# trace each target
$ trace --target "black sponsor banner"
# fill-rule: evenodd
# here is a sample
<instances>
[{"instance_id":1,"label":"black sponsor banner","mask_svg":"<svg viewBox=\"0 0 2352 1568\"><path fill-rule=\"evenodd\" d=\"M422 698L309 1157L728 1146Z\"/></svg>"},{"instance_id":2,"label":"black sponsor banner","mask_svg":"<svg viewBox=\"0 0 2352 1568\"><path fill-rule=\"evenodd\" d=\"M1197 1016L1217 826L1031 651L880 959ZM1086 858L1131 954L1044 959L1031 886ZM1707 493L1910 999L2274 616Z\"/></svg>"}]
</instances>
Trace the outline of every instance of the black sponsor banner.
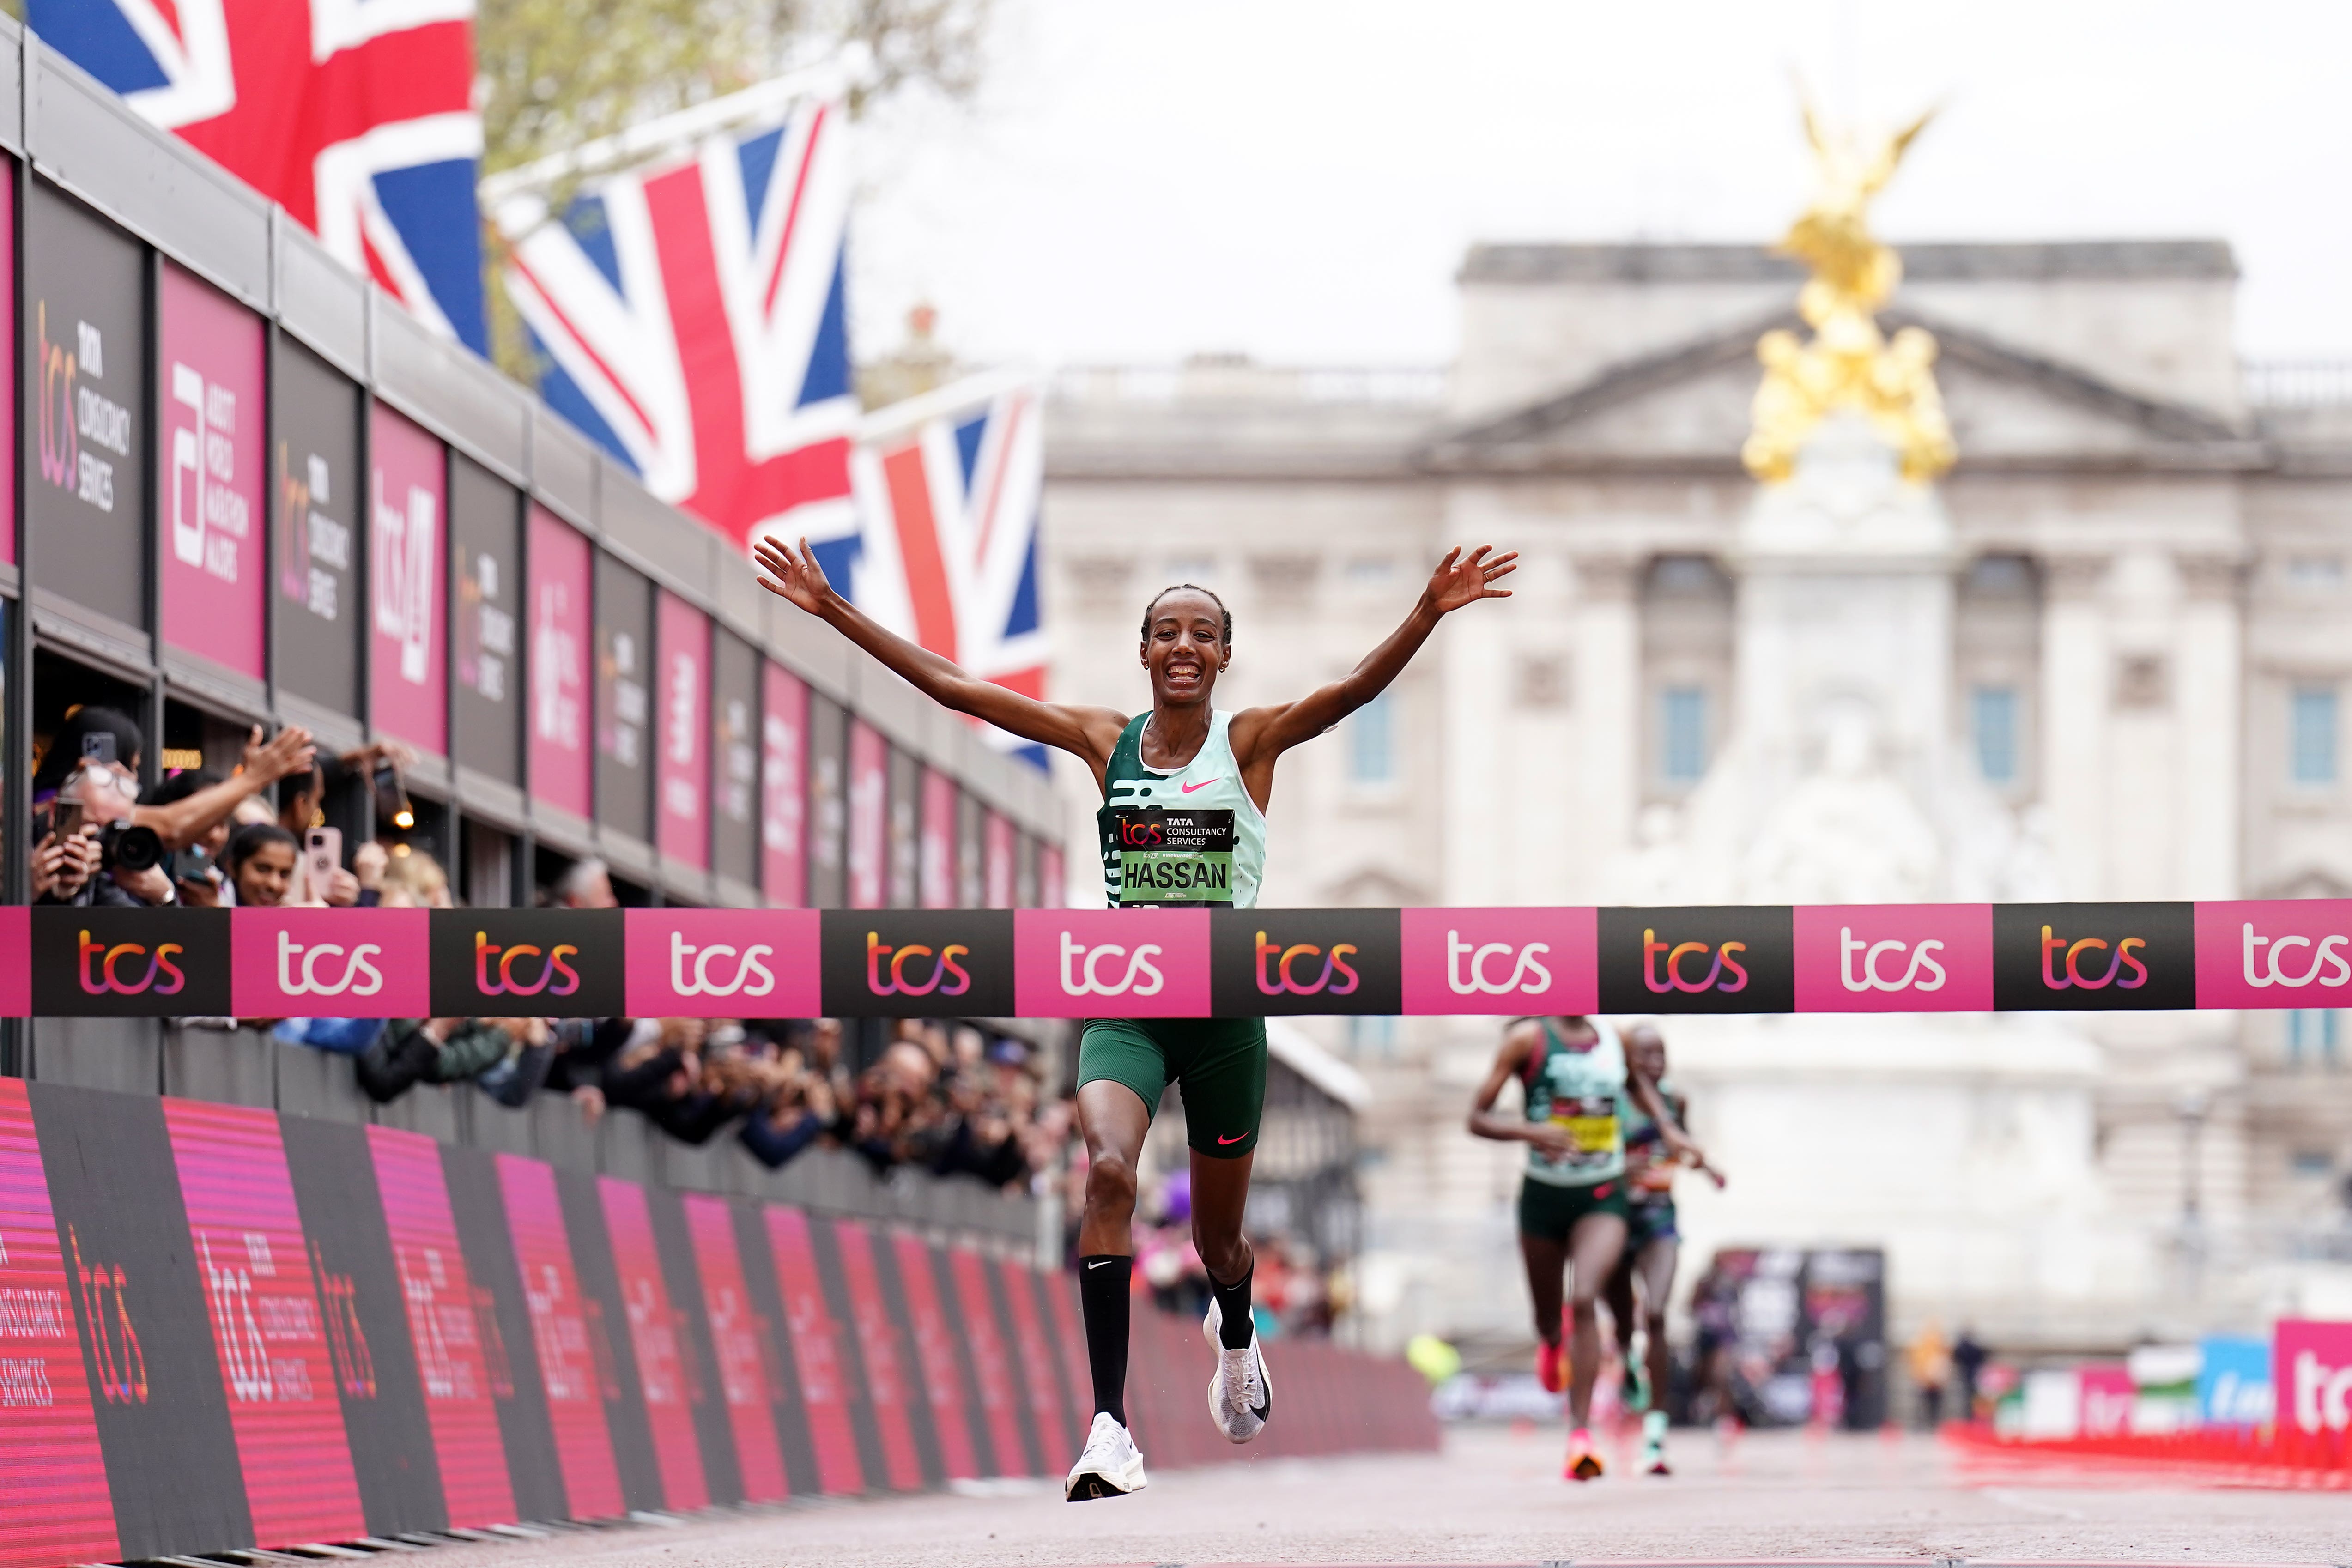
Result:
<instances>
[{"instance_id":1,"label":"black sponsor banner","mask_svg":"<svg viewBox=\"0 0 2352 1568\"><path fill-rule=\"evenodd\" d=\"M26 1087L80 1335L121 1553L126 1560L250 1547L255 1535L236 1442L161 1099L34 1082Z\"/></svg>"},{"instance_id":2,"label":"black sponsor banner","mask_svg":"<svg viewBox=\"0 0 2352 1568\"><path fill-rule=\"evenodd\" d=\"M1396 1014L1402 1011L1401 925L1398 911L1339 909L1217 909L1212 910L1212 999L1215 1017L1239 1018L1275 1014Z\"/></svg>"},{"instance_id":3,"label":"black sponsor banner","mask_svg":"<svg viewBox=\"0 0 2352 1568\"><path fill-rule=\"evenodd\" d=\"M453 758L508 784L520 784L521 696L519 630L523 588L521 563L522 503L518 492L466 457L451 454L448 504L451 536L451 630L453 650L449 729Z\"/></svg>"},{"instance_id":4,"label":"black sponsor banner","mask_svg":"<svg viewBox=\"0 0 2352 1568\"><path fill-rule=\"evenodd\" d=\"M2080 903L1994 906L1993 951L1995 1007L2002 1010L2094 1010L2192 1009L2196 1006L2195 906L2188 903Z\"/></svg>"},{"instance_id":5,"label":"black sponsor banner","mask_svg":"<svg viewBox=\"0 0 2352 1568\"><path fill-rule=\"evenodd\" d=\"M488 1375L518 1515L524 1520L572 1517L537 1354L532 1325L493 1153L444 1145L439 1151L455 1226L473 1296L473 1318Z\"/></svg>"},{"instance_id":6,"label":"black sponsor banner","mask_svg":"<svg viewBox=\"0 0 2352 1568\"><path fill-rule=\"evenodd\" d=\"M873 1493L889 1490L889 1473L866 1369L856 1310L841 1260L840 1242L832 1222L812 1216L807 1220L813 1260L833 1324L837 1364L866 1489Z\"/></svg>"},{"instance_id":7,"label":"black sponsor banner","mask_svg":"<svg viewBox=\"0 0 2352 1568\"><path fill-rule=\"evenodd\" d=\"M625 1505L631 1511L663 1509L667 1502L648 1419L628 1316L595 1177L559 1169L554 1176L583 1307Z\"/></svg>"},{"instance_id":8,"label":"black sponsor banner","mask_svg":"<svg viewBox=\"0 0 2352 1568\"><path fill-rule=\"evenodd\" d=\"M271 560L276 618L272 634L274 668L281 689L356 717L359 705L359 643L363 619L355 542L359 538L359 388L288 335L274 339L272 417L273 486L269 504L274 544Z\"/></svg>"},{"instance_id":9,"label":"black sponsor banner","mask_svg":"<svg viewBox=\"0 0 2352 1568\"><path fill-rule=\"evenodd\" d=\"M1601 908L1597 921L1600 1008L1603 1013L1773 1013L1792 1011L1794 990L1792 915L1789 905Z\"/></svg>"},{"instance_id":10,"label":"black sponsor banner","mask_svg":"<svg viewBox=\"0 0 2352 1568\"><path fill-rule=\"evenodd\" d=\"M650 691L653 653L653 589L649 580L601 551L595 557L595 804L598 822L649 842L653 833L652 715Z\"/></svg>"},{"instance_id":11,"label":"black sponsor banner","mask_svg":"<svg viewBox=\"0 0 2352 1568\"><path fill-rule=\"evenodd\" d=\"M407 1321L406 1306L364 1126L284 1114L279 1119L289 1172L310 1253L308 1260L322 1318L366 1525L376 1535L445 1529L449 1522L434 1438Z\"/></svg>"},{"instance_id":12,"label":"black sponsor banner","mask_svg":"<svg viewBox=\"0 0 2352 1568\"><path fill-rule=\"evenodd\" d=\"M36 906L31 912L30 952L32 1011L37 1017L225 1015L230 1011L230 917L226 909Z\"/></svg>"},{"instance_id":13,"label":"black sponsor banner","mask_svg":"<svg viewBox=\"0 0 2352 1568\"><path fill-rule=\"evenodd\" d=\"M730 1205L747 1292L756 1322L759 1347L790 1493L795 1497L814 1496L821 1490L815 1451L797 1380L797 1362L789 1318L779 1290L773 1249L770 1244L763 1205L750 1199L732 1199Z\"/></svg>"},{"instance_id":14,"label":"black sponsor banner","mask_svg":"<svg viewBox=\"0 0 2352 1568\"><path fill-rule=\"evenodd\" d=\"M431 996L436 1016L564 1017L612 1017L625 1012L622 910L475 910L432 911Z\"/></svg>"},{"instance_id":15,"label":"black sponsor banner","mask_svg":"<svg viewBox=\"0 0 2352 1568\"><path fill-rule=\"evenodd\" d=\"M870 1235L877 1281L897 1348L904 1396L918 1462L926 1487L942 1486L948 1479L937 1410L927 1391L926 1369L916 1337L895 1233L877 1227Z\"/></svg>"},{"instance_id":16,"label":"black sponsor banner","mask_svg":"<svg viewBox=\"0 0 2352 1568\"><path fill-rule=\"evenodd\" d=\"M822 995L826 1013L842 1016L899 1017L1010 1017L1014 1010L1013 916L1011 911L827 910L822 915Z\"/></svg>"},{"instance_id":17,"label":"black sponsor banner","mask_svg":"<svg viewBox=\"0 0 2352 1568\"><path fill-rule=\"evenodd\" d=\"M649 1223L677 1333L677 1348L691 1415L699 1446L706 1487L711 1503L729 1504L743 1501L744 1489L712 1336L706 1298L678 1193L649 1184L645 1187Z\"/></svg>"}]
</instances>

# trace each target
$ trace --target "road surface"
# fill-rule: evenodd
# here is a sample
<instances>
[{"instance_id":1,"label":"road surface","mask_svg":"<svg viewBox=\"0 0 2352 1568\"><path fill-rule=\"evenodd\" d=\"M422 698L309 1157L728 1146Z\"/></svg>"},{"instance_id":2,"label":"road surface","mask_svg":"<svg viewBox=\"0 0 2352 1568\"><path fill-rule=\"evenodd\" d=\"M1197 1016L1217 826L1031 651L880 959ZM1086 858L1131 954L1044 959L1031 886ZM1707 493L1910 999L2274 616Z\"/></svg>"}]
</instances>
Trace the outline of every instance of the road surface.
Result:
<instances>
[{"instance_id":1,"label":"road surface","mask_svg":"<svg viewBox=\"0 0 2352 1568\"><path fill-rule=\"evenodd\" d=\"M1014 1564L1516 1563L1659 1559L1718 1563L1757 1559L2352 1563L2352 1492L2197 1489L2168 1477L2047 1469L1984 1470L1927 1438L1752 1434L1720 1452L1709 1436L1676 1434L1675 1478L1634 1477L1621 1464L1600 1482L1574 1487L1559 1479L1559 1432L1469 1427L1450 1432L1443 1454L1322 1460L1270 1460L1154 1474L1149 1490L1134 1498L1069 1506L1051 1483L991 1483L988 1491L824 1504L557 1536L537 1542L450 1549L416 1561L436 1568L983 1568Z\"/></svg>"}]
</instances>

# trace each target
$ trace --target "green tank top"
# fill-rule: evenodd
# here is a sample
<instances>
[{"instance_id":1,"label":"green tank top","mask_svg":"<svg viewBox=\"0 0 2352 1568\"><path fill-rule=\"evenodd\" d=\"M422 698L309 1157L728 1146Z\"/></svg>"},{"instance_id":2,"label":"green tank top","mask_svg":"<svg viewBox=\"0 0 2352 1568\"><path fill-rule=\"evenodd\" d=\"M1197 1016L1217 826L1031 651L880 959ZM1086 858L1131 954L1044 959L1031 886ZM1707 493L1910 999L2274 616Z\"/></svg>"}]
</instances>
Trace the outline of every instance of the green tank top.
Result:
<instances>
[{"instance_id":1,"label":"green tank top","mask_svg":"<svg viewBox=\"0 0 2352 1568\"><path fill-rule=\"evenodd\" d=\"M1550 1018L1541 1019L1545 1045L1541 1056L1532 1059L1523 1076L1526 1115L1530 1123L1550 1122L1566 1129L1574 1147L1556 1156L1529 1145L1526 1178L1556 1186L1589 1186L1621 1177L1625 1172L1626 1061L1619 1037L1612 1025L1599 1018L1589 1019L1601 1038L1582 1051L1565 1041Z\"/></svg>"},{"instance_id":2,"label":"green tank top","mask_svg":"<svg viewBox=\"0 0 2352 1568\"><path fill-rule=\"evenodd\" d=\"M1255 903L1265 863L1265 819L1243 785L1230 744L1230 712L1213 711L1209 736L1189 765L1171 773L1151 768L1140 761L1140 737L1150 714L1137 716L1124 729L1105 771L1106 801L1098 813L1108 903L1114 907L1252 907Z\"/></svg>"}]
</instances>

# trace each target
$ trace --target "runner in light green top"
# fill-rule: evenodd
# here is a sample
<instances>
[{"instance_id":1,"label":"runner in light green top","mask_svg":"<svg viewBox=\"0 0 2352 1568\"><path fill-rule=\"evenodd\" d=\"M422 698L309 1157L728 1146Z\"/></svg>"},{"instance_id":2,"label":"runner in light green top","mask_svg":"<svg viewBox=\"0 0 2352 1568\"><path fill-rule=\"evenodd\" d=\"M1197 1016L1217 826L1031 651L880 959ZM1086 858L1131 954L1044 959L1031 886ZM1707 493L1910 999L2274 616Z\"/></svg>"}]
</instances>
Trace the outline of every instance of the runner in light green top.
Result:
<instances>
[{"instance_id":1,"label":"runner in light green top","mask_svg":"<svg viewBox=\"0 0 2352 1568\"><path fill-rule=\"evenodd\" d=\"M1145 607L1139 659L1152 685L1149 714L1039 701L969 674L949 661L882 627L833 591L803 539L797 549L769 538L755 549L764 587L834 627L939 704L1081 758L1102 787L1105 868L1113 905L1251 906L1265 862L1265 816L1277 759L1287 749L1326 732L1389 686L1448 612L1509 591L1493 585L1515 570L1516 552L1449 550L1402 624L1348 674L1297 700L1227 713L1213 706L1213 685L1233 657L1232 617L1213 592L1188 584L1163 591ZM1249 1291L1254 1260L1242 1228L1265 1081L1264 1019L1101 1019L1088 1020L1079 1047L1078 1112L1090 1158L1079 1244L1079 1282L1097 1414L1065 1494L1073 1501L1132 1492L1145 1484L1141 1458L1125 1425L1124 1390L1137 1166L1153 1113L1170 1081L1182 1088L1191 1150L1193 1241L1214 1290L1206 1329L1221 1349L1208 1397L1214 1424L1236 1444L1257 1436L1271 1407L1270 1379L1254 1330Z\"/></svg>"}]
</instances>

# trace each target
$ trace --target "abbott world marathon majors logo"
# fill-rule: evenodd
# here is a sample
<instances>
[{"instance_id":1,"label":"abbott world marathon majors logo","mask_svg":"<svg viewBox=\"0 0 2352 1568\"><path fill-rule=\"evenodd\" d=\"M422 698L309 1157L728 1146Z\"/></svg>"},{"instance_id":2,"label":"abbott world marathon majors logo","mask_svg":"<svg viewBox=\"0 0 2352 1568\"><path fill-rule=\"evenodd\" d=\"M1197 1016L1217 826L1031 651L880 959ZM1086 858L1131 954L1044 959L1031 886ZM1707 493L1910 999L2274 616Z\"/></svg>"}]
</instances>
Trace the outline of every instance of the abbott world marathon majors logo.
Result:
<instances>
[{"instance_id":1,"label":"abbott world marathon majors logo","mask_svg":"<svg viewBox=\"0 0 2352 1568\"><path fill-rule=\"evenodd\" d=\"M1806 1012L1988 1010L1993 1006L1991 906L1984 904L1799 906L1793 910L1795 1009Z\"/></svg>"},{"instance_id":2,"label":"abbott world marathon majors logo","mask_svg":"<svg viewBox=\"0 0 2352 1568\"><path fill-rule=\"evenodd\" d=\"M2197 1006L2196 925L2192 904L2185 903L2000 904L1993 908L1994 1005L2001 1010L2125 1010L2188 1009Z\"/></svg>"},{"instance_id":3,"label":"abbott world marathon majors logo","mask_svg":"<svg viewBox=\"0 0 2352 1568\"><path fill-rule=\"evenodd\" d=\"M2315 899L2200 903L2196 907L2197 1005L2203 1008L2290 1009L2340 1006L2352 993L2352 900Z\"/></svg>"},{"instance_id":4,"label":"abbott world marathon majors logo","mask_svg":"<svg viewBox=\"0 0 2352 1568\"><path fill-rule=\"evenodd\" d=\"M1257 909L1212 911L1212 1008L1216 1017L1318 1014L1396 1015L1402 1009L1400 915L1396 910Z\"/></svg>"},{"instance_id":5,"label":"abbott world marathon majors logo","mask_svg":"<svg viewBox=\"0 0 2352 1568\"><path fill-rule=\"evenodd\" d=\"M812 1017L823 1011L819 976L821 915L814 910L710 910L635 909L625 911L627 943L627 1013L635 1017Z\"/></svg>"},{"instance_id":6,"label":"abbott world marathon majors logo","mask_svg":"<svg viewBox=\"0 0 2352 1568\"><path fill-rule=\"evenodd\" d=\"M1205 909L1128 908L1114 910L1034 909L1016 912L1016 998L1021 1017L1205 1017L1211 1014L1211 913Z\"/></svg>"},{"instance_id":7,"label":"abbott world marathon majors logo","mask_svg":"<svg viewBox=\"0 0 2352 1568\"><path fill-rule=\"evenodd\" d=\"M1599 1010L1613 1013L1770 1013L1790 1011L1793 1004L1791 911L1788 905L1710 907L1606 908L1598 911Z\"/></svg>"},{"instance_id":8,"label":"abbott world marathon majors logo","mask_svg":"<svg viewBox=\"0 0 2352 1568\"><path fill-rule=\"evenodd\" d=\"M423 1017L431 1011L429 911L411 909L282 909L240 908L230 911L234 938L232 977L234 1011L239 1017Z\"/></svg>"},{"instance_id":9,"label":"abbott world marathon majors logo","mask_svg":"<svg viewBox=\"0 0 2352 1568\"><path fill-rule=\"evenodd\" d=\"M1579 1014L1597 1010L1597 912L1588 906L1402 910L1402 1005L1408 1013L1517 1016L1533 1013Z\"/></svg>"},{"instance_id":10,"label":"abbott world marathon majors logo","mask_svg":"<svg viewBox=\"0 0 2352 1568\"><path fill-rule=\"evenodd\" d=\"M625 1015L625 928L622 910L431 910L430 1017L605 1017Z\"/></svg>"},{"instance_id":11,"label":"abbott world marathon majors logo","mask_svg":"<svg viewBox=\"0 0 2352 1568\"><path fill-rule=\"evenodd\" d=\"M135 1016L226 1015L231 1012L229 911L216 910L36 907L31 915L31 1010L39 1016Z\"/></svg>"},{"instance_id":12,"label":"abbott world marathon majors logo","mask_svg":"<svg viewBox=\"0 0 2352 1568\"><path fill-rule=\"evenodd\" d=\"M1014 916L1012 911L922 911L902 910L825 910L821 913L822 1012L844 1016L925 1017L1014 1017Z\"/></svg>"}]
</instances>

